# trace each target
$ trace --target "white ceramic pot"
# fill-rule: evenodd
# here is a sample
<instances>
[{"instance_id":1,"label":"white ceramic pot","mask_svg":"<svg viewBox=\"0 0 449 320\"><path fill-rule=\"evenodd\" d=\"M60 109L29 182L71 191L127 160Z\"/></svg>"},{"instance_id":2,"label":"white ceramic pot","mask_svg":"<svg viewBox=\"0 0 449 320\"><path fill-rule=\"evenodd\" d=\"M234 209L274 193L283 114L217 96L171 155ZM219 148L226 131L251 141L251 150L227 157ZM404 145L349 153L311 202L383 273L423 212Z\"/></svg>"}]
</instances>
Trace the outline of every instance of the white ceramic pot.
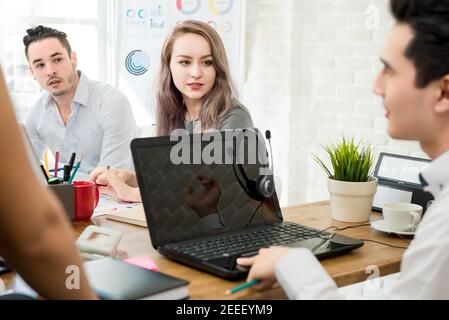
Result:
<instances>
[{"instance_id":1,"label":"white ceramic pot","mask_svg":"<svg viewBox=\"0 0 449 320\"><path fill-rule=\"evenodd\" d=\"M345 222L364 222L368 221L372 210L373 199L377 189L378 179L374 177L369 182L353 182L339 181L328 178L328 189L330 194L331 208L331 214L333 219Z\"/></svg>"}]
</instances>

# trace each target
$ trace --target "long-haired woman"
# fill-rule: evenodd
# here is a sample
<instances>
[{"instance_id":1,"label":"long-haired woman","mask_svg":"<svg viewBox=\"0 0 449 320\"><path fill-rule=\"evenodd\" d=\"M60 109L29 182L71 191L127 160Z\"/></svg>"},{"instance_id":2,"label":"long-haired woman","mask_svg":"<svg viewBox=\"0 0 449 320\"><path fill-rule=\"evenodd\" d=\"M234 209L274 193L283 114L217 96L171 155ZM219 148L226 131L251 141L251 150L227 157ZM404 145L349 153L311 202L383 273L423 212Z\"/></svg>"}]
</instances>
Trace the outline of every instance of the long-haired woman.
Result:
<instances>
[{"instance_id":1,"label":"long-haired woman","mask_svg":"<svg viewBox=\"0 0 449 320\"><path fill-rule=\"evenodd\" d=\"M229 65L224 45L218 33L206 23L190 20L177 24L165 41L161 54L161 65L158 77L157 100L157 121L156 134L160 136L169 135L176 129L185 129L191 133L197 133L212 129L222 130L254 127L249 111L237 100L229 69ZM101 187L102 192L124 201L137 202L142 201L140 195L135 174L127 170L98 168L91 172L91 180L107 187Z\"/></svg>"}]
</instances>

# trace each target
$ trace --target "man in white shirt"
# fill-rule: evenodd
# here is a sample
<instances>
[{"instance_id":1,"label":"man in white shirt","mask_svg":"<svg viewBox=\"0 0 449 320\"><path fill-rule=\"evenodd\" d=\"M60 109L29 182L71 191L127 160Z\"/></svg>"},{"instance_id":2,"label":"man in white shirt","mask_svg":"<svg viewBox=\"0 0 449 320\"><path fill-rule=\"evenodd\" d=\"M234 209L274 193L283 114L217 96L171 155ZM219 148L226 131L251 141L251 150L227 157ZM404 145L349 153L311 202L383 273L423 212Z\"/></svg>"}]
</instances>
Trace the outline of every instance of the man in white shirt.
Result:
<instances>
[{"instance_id":1,"label":"man in white shirt","mask_svg":"<svg viewBox=\"0 0 449 320\"><path fill-rule=\"evenodd\" d=\"M35 79L46 92L32 108L25 123L28 132L38 158L42 159L44 150L48 148L54 153L57 146L59 150L59 162L68 163L73 152L77 154L77 161L83 156L80 170L87 173L99 166L103 167L110 166L126 169L131 169L130 141L136 136L136 126L132 111L128 100L120 91L105 83L89 80L82 71L77 71L77 56L71 49L65 33L45 26L39 26L33 29L29 29L23 40L30 70Z\"/></svg>"},{"instance_id":2,"label":"man in white shirt","mask_svg":"<svg viewBox=\"0 0 449 320\"><path fill-rule=\"evenodd\" d=\"M434 161L420 174L426 183L426 190L432 193L436 198L424 216L409 247L405 252L402 260L400 277L388 289L378 293L386 299L449 299L449 49L449 0L391 0L391 9L397 22L393 28L381 57L384 67L377 77L374 86L374 92L383 99L388 121L388 131L390 136L397 139L418 140L422 148ZM290 299L339 299L345 297L338 292L335 283L311 252L305 249L298 249L273 247L268 249L262 249L259 255L251 258L240 258L237 263L246 266L252 266L247 280L260 279L259 289L270 287L277 280Z\"/></svg>"}]
</instances>

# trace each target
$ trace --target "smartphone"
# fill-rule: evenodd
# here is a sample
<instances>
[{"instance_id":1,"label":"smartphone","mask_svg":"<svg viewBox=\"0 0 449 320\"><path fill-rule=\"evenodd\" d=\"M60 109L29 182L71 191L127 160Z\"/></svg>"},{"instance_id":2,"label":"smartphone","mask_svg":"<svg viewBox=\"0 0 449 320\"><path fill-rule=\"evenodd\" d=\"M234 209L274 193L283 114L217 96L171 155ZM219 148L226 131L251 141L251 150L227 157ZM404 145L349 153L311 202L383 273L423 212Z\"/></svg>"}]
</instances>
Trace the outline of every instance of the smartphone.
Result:
<instances>
[{"instance_id":1,"label":"smartphone","mask_svg":"<svg viewBox=\"0 0 449 320\"><path fill-rule=\"evenodd\" d=\"M11 272L12 270L7 264L5 260L0 256L0 274Z\"/></svg>"}]
</instances>

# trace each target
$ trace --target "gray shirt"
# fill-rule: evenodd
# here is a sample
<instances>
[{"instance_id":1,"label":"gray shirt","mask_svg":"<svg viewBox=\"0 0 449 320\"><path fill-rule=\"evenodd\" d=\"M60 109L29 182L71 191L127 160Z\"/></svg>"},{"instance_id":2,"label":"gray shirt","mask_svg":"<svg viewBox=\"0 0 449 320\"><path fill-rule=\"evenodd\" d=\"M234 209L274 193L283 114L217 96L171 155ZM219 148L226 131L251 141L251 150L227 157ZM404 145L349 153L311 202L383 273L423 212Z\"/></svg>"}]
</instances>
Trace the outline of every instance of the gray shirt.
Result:
<instances>
[{"instance_id":1,"label":"gray shirt","mask_svg":"<svg viewBox=\"0 0 449 320\"><path fill-rule=\"evenodd\" d=\"M221 131L223 130L234 129L253 128L253 122L249 111L243 104L239 103L230 109L228 113L223 119L219 125L216 129ZM185 129L189 131L189 133L193 133L195 128L199 121L198 120L194 121L189 121L185 120L184 123Z\"/></svg>"}]
</instances>

